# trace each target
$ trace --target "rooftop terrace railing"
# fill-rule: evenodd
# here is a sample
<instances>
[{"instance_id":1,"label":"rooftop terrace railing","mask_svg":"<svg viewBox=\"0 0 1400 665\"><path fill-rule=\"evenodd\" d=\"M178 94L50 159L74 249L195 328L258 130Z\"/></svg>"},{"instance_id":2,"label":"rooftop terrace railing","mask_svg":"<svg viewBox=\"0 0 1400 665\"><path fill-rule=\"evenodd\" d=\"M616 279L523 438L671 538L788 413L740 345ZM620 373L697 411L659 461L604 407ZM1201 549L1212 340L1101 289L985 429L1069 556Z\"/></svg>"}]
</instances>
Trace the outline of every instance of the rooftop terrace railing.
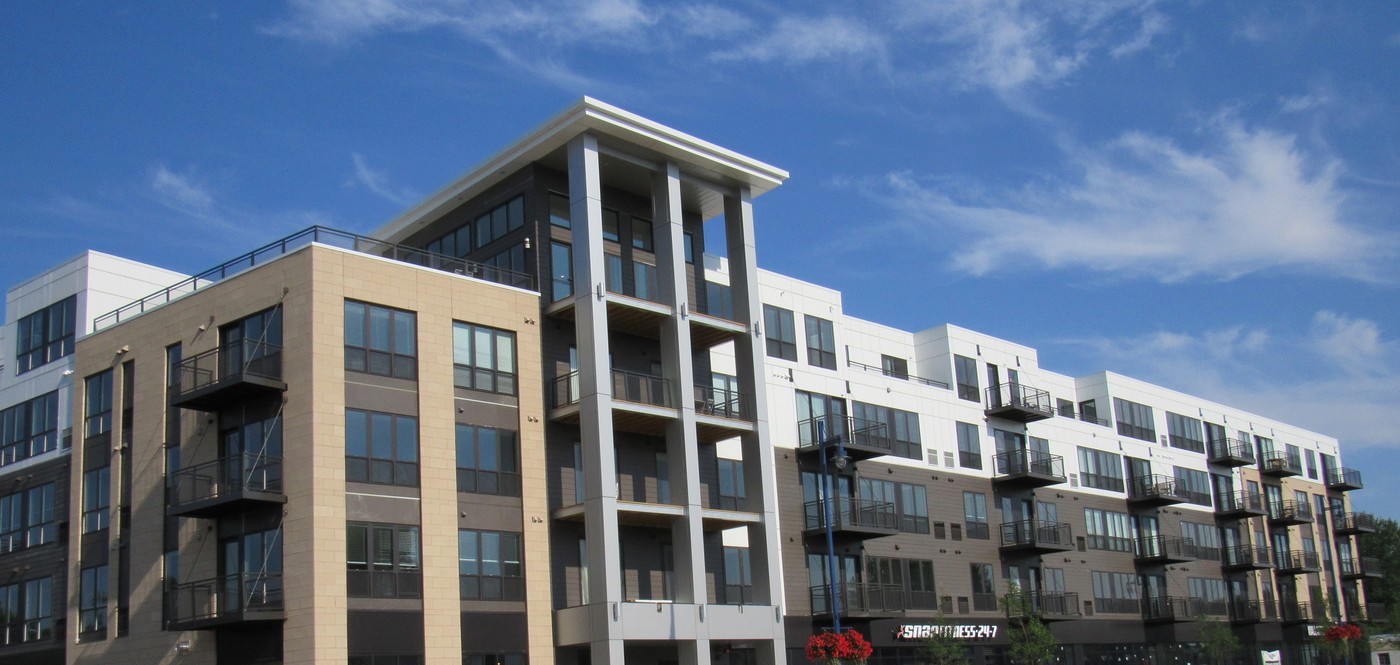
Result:
<instances>
[{"instance_id":1,"label":"rooftop terrace railing","mask_svg":"<svg viewBox=\"0 0 1400 665\"><path fill-rule=\"evenodd\" d=\"M534 280L531 275L380 240L357 234L321 226L313 226L275 241L96 318L93 322L94 331L101 330L167 304L184 296L314 243L331 246L390 259L423 267L470 276L500 284L528 289L534 289Z\"/></svg>"}]
</instances>

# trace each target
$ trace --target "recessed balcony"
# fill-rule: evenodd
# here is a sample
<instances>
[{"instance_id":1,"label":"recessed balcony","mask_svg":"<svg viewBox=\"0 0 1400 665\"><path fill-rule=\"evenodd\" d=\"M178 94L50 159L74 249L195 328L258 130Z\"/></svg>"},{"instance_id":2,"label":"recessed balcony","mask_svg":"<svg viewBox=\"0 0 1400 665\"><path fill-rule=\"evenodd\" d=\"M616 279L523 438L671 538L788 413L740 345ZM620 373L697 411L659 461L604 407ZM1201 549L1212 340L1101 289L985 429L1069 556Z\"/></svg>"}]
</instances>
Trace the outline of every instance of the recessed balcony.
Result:
<instances>
[{"instance_id":1,"label":"recessed balcony","mask_svg":"<svg viewBox=\"0 0 1400 665\"><path fill-rule=\"evenodd\" d=\"M1193 541L1177 537L1159 536L1137 538L1135 550L1135 562L1141 565L1156 565L1188 562L1197 560L1199 556L1199 549Z\"/></svg>"},{"instance_id":2,"label":"recessed balcony","mask_svg":"<svg viewBox=\"0 0 1400 665\"><path fill-rule=\"evenodd\" d=\"M834 497L828 502L820 499L804 503L804 533L809 537L824 537L826 533L826 513L829 508L833 514L831 524L833 538L845 542L893 535L898 532L898 517L893 503L884 503L864 500L858 497Z\"/></svg>"},{"instance_id":3,"label":"recessed balcony","mask_svg":"<svg viewBox=\"0 0 1400 665\"><path fill-rule=\"evenodd\" d=\"M1388 621L1388 611L1385 603L1374 603L1368 602L1363 605L1353 603L1347 605L1347 619L1354 623L1368 623L1383 624Z\"/></svg>"},{"instance_id":4,"label":"recessed balcony","mask_svg":"<svg viewBox=\"0 0 1400 665\"><path fill-rule=\"evenodd\" d=\"M1162 475L1153 475L1139 478L1132 478L1128 486L1128 503L1137 508L1159 507L1187 502L1188 498L1180 491L1174 478Z\"/></svg>"},{"instance_id":5,"label":"recessed balcony","mask_svg":"<svg viewBox=\"0 0 1400 665\"><path fill-rule=\"evenodd\" d=\"M1268 515L1262 494L1257 493L1239 492L1235 493L1217 496L1215 504L1217 518L1224 519L1244 519Z\"/></svg>"},{"instance_id":6,"label":"recessed balcony","mask_svg":"<svg viewBox=\"0 0 1400 665\"><path fill-rule=\"evenodd\" d=\"M1311 507L1306 501L1289 499L1268 506L1270 524L1274 526L1286 526L1308 524L1314 522Z\"/></svg>"},{"instance_id":7,"label":"recessed balcony","mask_svg":"<svg viewBox=\"0 0 1400 665\"><path fill-rule=\"evenodd\" d=\"M1032 591L1019 593L1019 598L1013 597L1008 605L1008 614L1011 619L1024 618L1028 613L1044 621L1069 620L1082 618L1078 593Z\"/></svg>"},{"instance_id":8,"label":"recessed balcony","mask_svg":"<svg viewBox=\"0 0 1400 665\"><path fill-rule=\"evenodd\" d=\"M1280 478L1296 476L1303 474L1301 462L1297 457L1292 457L1281 451L1272 451L1264 454L1263 458L1259 461L1259 465L1261 474Z\"/></svg>"},{"instance_id":9,"label":"recessed balcony","mask_svg":"<svg viewBox=\"0 0 1400 665\"><path fill-rule=\"evenodd\" d=\"M1029 449L1008 451L995 456L993 482L999 485L1009 487L1034 488L1065 483L1067 479L1065 474L1063 457Z\"/></svg>"},{"instance_id":10,"label":"recessed balcony","mask_svg":"<svg viewBox=\"0 0 1400 665\"><path fill-rule=\"evenodd\" d=\"M1067 523L1051 523L1032 519L1004 523L1000 524L1001 538L1001 551L1005 553L1014 552L1036 554L1071 551L1075 546L1071 533L1071 525Z\"/></svg>"},{"instance_id":11,"label":"recessed balcony","mask_svg":"<svg viewBox=\"0 0 1400 665\"><path fill-rule=\"evenodd\" d=\"M212 518L247 510L255 507L287 503L282 484L282 462L281 458L249 453L226 457L178 470L172 473L170 499L166 514L173 516Z\"/></svg>"},{"instance_id":12,"label":"recessed balcony","mask_svg":"<svg viewBox=\"0 0 1400 665\"><path fill-rule=\"evenodd\" d=\"M1334 512L1333 517L1334 532L1340 535L1357 535L1374 533L1376 529L1375 517L1371 513L1357 512Z\"/></svg>"},{"instance_id":13,"label":"recessed balcony","mask_svg":"<svg viewBox=\"0 0 1400 665\"><path fill-rule=\"evenodd\" d=\"M1271 549L1266 546L1239 545L1231 547L1222 550L1222 568L1227 571L1265 570L1273 567L1271 560Z\"/></svg>"},{"instance_id":14,"label":"recessed balcony","mask_svg":"<svg viewBox=\"0 0 1400 665\"><path fill-rule=\"evenodd\" d=\"M1294 550L1282 555L1275 565L1278 572L1285 575L1294 575L1320 572L1321 568L1319 553L1312 551Z\"/></svg>"},{"instance_id":15,"label":"recessed balcony","mask_svg":"<svg viewBox=\"0 0 1400 665\"><path fill-rule=\"evenodd\" d=\"M1345 579L1382 578L1383 574L1380 559L1372 557L1355 557L1348 559L1339 559L1338 564L1340 575Z\"/></svg>"},{"instance_id":16,"label":"recessed balcony","mask_svg":"<svg viewBox=\"0 0 1400 665\"><path fill-rule=\"evenodd\" d=\"M615 430L655 436L664 435L667 426L679 416L672 394L670 379L663 377L623 370L614 369L610 371L611 384L609 389L612 403L612 419ZM580 418L579 403L584 389L578 370L554 378L551 383L551 419L568 424L577 424Z\"/></svg>"},{"instance_id":17,"label":"recessed balcony","mask_svg":"<svg viewBox=\"0 0 1400 665\"><path fill-rule=\"evenodd\" d=\"M1285 624L1289 624L1310 623L1314 621L1314 612L1310 603L1306 602L1291 603L1286 600L1279 601L1279 620ZM1325 618L1325 614L1321 618Z\"/></svg>"},{"instance_id":18,"label":"recessed balcony","mask_svg":"<svg viewBox=\"0 0 1400 665\"><path fill-rule=\"evenodd\" d=\"M1249 442L1231 438L1209 441L1207 448L1207 461L1212 464L1230 467L1236 467L1254 464L1256 460L1254 448Z\"/></svg>"},{"instance_id":19,"label":"recessed balcony","mask_svg":"<svg viewBox=\"0 0 1400 665\"><path fill-rule=\"evenodd\" d=\"M902 616L908 607L902 585L842 582L837 597L840 605L839 610L842 617L863 617ZM813 616L832 616L831 593L827 586L817 586L810 589L811 612Z\"/></svg>"},{"instance_id":20,"label":"recessed balcony","mask_svg":"<svg viewBox=\"0 0 1400 665\"><path fill-rule=\"evenodd\" d=\"M1238 624L1258 623L1267 620L1277 619L1276 611L1271 604L1256 600L1238 599L1230 603L1230 622Z\"/></svg>"},{"instance_id":21,"label":"recessed balcony","mask_svg":"<svg viewBox=\"0 0 1400 665\"><path fill-rule=\"evenodd\" d=\"M1326 481L1327 487L1331 490L1344 491L1359 490L1364 488L1361 472L1359 470L1347 468L1329 470Z\"/></svg>"},{"instance_id":22,"label":"recessed balcony","mask_svg":"<svg viewBox=\"0 0 1400 665\"><path fill-rule=\"evenodd\" d=\"M995 386L991 386L986 389L985 414L989 417L996 417L1025 423L1048 419L1054 417L1053 401L1048 392L1017 383L1006 383Z\"/></svg>"},{"instance_id":23,"label":"recessed balcony","mask_svg":"<svg viewBox=\"0 0 1400 665\"><path fill-rule=\"evenodd\" d=\"M285 619L282 578L281 572L248 572L175 585L168 593L172 611L168 629L178 631L206 629L250 622L280 621Z\"/></svg>"},{"instance_id":24,"label":"recessed balcony","mask_svg":"<svg viewBox=\"0 0 1400 665\"><path fill-rule=\"evenodd\" d=\"M835 453L838 439L846 455L854 462L882 455L889 455L892 451L892 441L885 423L852 417L827 416L808 419L798 423L798 454L822 454L831 455Z\"/></svg>"},{"instance_id":25,"label":"recessed balcony","mask_svg":"<svg viewBox=\"0 0 1400 665\"><path fill-rule=\"evenodd\" d=\"M172 380L168 388L169 405L203 411L211 411L284 392L288 387L282 379L282 348L275 344L245 339L218 347L184 360L174 368Z\"/></svg>"},{"instance_id":26,"label":"recessed balcony","mask_svg":"<svg viewBox=\"0 0 1400 665\"><path fill-rule=\"evenodd\" d=\"M1144 622L1151 623L1173 623L1193 621L1207 613L1205 603L1199 599L1179 596L1157 596L1142 599L1142 614Z\"/></svg>"}]
</instances>

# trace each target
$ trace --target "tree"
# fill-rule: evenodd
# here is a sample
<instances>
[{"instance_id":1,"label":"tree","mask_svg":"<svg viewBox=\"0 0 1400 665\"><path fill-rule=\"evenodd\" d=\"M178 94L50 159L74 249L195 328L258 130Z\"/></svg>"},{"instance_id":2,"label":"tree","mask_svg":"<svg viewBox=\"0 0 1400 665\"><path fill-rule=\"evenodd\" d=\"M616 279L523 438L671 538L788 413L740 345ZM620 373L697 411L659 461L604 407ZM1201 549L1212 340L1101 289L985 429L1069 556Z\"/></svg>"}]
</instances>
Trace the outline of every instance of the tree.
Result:
<instances>
[{"instance_id":1,"label":"tree","mask_svg":"<svg viewBox=\"0 0 1400 665\"><path fill-rule=\"evenodd\" d=\"M1203 616L1198 619L1202 649L1214 665L1225 665L1240 649L1242 645L1228 624L1214 617Z\"/></svg>"},{"instance_id":2,"label":"tree","mask_svg":"<svg viewBox=\"0 0 1400 665\"><path fill-rule=\"evenodd\" d=\"M1360 536L1360 556L1375 558L1380 562L1384 577L1368 579L1364 583L1367 603L1384 603L1391 608L1400 607L1400 523L1388 518L1376 518L1376 533ZM1374 632L1400 633L1400 612L1394 612L1382 626L1376 626Z\"/></svg>"},{"instance_id":3,"label":"tree","mask_svg":"<svg viewBox=\"0 0 1400 665\"><path fill-rule=\"evenodd\" d=\"M1009 654L1011 661L1017 665L1042 665L1055 660L1060 643L1039 618L1030 594L1022 593L1016 583L1012 582L1009 590L1003 600L1004 607L1009 620L1008 635L1010 643Z\"/></svg>"},{"instance_id":4,"label":"tree","mask_svg":"<svg viewBox=\"0 0 1400 665\"><path fill-rule=\"evenodd\" d=\"M940 611L934 622L935 628L931 636L926 639L921 650L922 661L930 665L969 665L970 661L967 652L967 648L963 642L953 636L952 631L947 629L948 625L944 616Z\"/></svg>"}]
</instances>

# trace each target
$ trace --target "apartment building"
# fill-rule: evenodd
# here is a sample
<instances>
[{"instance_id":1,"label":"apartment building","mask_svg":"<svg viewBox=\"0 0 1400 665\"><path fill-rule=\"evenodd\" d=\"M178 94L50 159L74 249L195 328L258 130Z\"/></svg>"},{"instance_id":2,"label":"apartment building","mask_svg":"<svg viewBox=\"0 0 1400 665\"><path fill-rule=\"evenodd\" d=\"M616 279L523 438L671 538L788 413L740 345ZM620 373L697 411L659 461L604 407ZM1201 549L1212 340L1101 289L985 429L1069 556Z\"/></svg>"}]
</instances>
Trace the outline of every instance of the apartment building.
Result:
<instances>
[{"instance_id":1,"label":"apartment building","mask_svg":"<svg viewBox=\"0 0 1400 665\"><path fill-rule=\"evenodd\" d=\"M840 292L757 269L754 200L788 178L782 170L592 99L581 100L368 237L314 226L190 277L91 252L10 290L0 385L0 570L11 569L0 590L6 621L0 663L348 663L356 665L670 663L738 665L802 663L806 638L839 622L871 636L877 664L915 662L921 638L945 623L986 663L1003 657L1010 623L1003 598L1014 589L1066 645L1065 663L1192 659L1203 615L1226 621L1253 648L1282 648L1303 663L1302 638L1334 602L1353 620L1372 612L1359 583L1378 568L1354 553L1372 518L1352 512L1345 492L1361 488L1359 473L1341 467L1336 440L1109 372L1076 379L1040 369L1035 349L948 325L911 334L843 315Z\"/></svg>"}]
</instances>

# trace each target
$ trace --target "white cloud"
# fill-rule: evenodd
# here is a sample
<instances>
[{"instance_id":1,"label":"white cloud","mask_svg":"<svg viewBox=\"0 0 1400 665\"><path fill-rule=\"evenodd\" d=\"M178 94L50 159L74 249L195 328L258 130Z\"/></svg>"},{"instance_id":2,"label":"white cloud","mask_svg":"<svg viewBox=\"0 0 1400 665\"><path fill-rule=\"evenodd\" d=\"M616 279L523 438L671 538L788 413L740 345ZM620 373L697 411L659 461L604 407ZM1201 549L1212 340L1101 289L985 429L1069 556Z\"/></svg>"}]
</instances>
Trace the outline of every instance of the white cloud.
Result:
<instances>
[{"instance_id":1,"label":"white cloud","mask_svg":"<svg viewBox=\"0 0 1400 665\"><path fill-rule=\"evenodd\" d=\"M388 183L388 178L383 172L372 170L361 153L352 153L352 160L354 167L354 173L347 185L358 184L378 196L390 202L400 206L406 206L418 198L416 194L407 188L397 188Z\"/></svg>"},{"instance_id":2,"label":"white cloud","mask_svg":"<svg viewBox=\"0 0 1400 665\"><path fill-rule=\"evenodd\" d=\"M821 61L879 59L884 49L883 38L860 21L834 16L815 18L786 16L779 19L768 34L757 40L735 49L716 52L712 58L716 60L740 60L800 64Z\"/></svg>"},{"instance_id":3,"label":"white cloud","mask_svg":"<svg viewBox=\"0 0 1400 665\"><path fill-rule=\"evenodd\" d=\"M1208 129L1207 146L1191 151L1163 138L1143 133L1128 133L1105 145L1066 149L1066 180L1038 180L1016 190L987 193L963 191L946 183L899 172L865 183L866 194L900 213L902 228L916 239L936 237L940 249L949 252L953 268L978 276L1019 266L1038 268L1078 268L1131 277L1146 277L1169 282L1197 278L1230 279L1265 270L1289 269L1367 280L1382 279L1382 260L1392 255L1396 238L1348 217L1348 193L1336 184L1341 164L1330 155L1311 154L1298 147L1295 137L1266 130L1251 130L1226 121Z\"/></svg>"},{"instance_id":4,"label":"white cloud","mask_svg":"<svg viewBox=\"0 0 1400 665\"><path fill-rule=\"evenodd\" d=\"M1339 438L1350 446L1399 446L1384 428L1376 429L1375 422L1387 422L1393 412L1393 396L1400 393L1400 344L1384 337L1376 322L1320 310L1305 329L1281 334L1244 326L1195 333L1161 332L1130 338L1093 337L1055 342L1115 371Z\"/></svg>"},{"instance_id":5,"label":"white cloud","mask_svg":"<svg viewBox=\"0 0 1400 665\"><path fill-rule=\"evenodd\" d=\"M750 18L731 9L716 5L705 4L678 7L671 10L671 17L678 25L680 30L685 34L707 39L737 38L746 34L754 28L754 23Z\"/></svg>"},{"instance_id":6,"label":"white cloud","mask_svg":"<svg viewBox=\"0 0 1400 665\"><path fill-rule=\"evenodd\" d=\"M213 205L213 198L203 184L197 182L193 174L177 174L163 165L158 165L151 176L150 187L158 202L174 210L189 214L206 214Z\"/></svg>"}]
</instances>

